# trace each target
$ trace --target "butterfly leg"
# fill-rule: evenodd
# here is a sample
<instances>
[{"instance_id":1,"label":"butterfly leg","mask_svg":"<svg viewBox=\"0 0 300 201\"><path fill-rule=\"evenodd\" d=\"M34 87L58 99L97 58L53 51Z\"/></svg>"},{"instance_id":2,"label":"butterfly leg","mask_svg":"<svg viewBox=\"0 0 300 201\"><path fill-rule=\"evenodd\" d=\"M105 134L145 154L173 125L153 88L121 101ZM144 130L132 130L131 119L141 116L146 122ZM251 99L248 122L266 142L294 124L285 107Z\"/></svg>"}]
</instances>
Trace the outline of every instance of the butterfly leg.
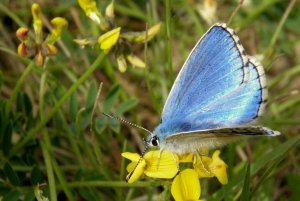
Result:
<instances>
[{"instance_id":1,"label":"butterfly leg","mask_svg":"<svg viewBox=\"0 0 300 201\"><path fill-rule=\"evenodd\" d=\"M202 159L202 155L198 149L196 152L197 157L198 157L202 167L205 172L210 175L211 173L210 172L205 166Z\"/></svg>"},{"instance_id":2,"label":"butterfly leg","mask_svg":"<svg viewBox=\"0 0 300 201\"><path fill-rule=\"evenodd\" d=\"M160 159L162 151L163 151L163 149L159 149L161 150L159 151L156 163L156 169L158 169Z\"/></svg>"}]
</instances>

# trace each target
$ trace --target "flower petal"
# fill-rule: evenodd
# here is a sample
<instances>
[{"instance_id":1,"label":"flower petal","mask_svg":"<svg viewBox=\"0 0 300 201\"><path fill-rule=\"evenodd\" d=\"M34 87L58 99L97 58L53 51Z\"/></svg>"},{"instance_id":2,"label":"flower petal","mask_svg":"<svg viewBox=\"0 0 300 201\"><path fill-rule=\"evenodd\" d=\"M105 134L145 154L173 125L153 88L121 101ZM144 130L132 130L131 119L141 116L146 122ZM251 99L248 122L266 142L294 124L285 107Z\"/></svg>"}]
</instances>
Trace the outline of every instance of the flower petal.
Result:
<instances>
[{"instance_id":1,"label":"flower petal","mask_svg":"<svg viewBox=\"0 0 300 201\"><path fill-rule=\"evenodd\" d=\"M98 43L100 44L100 48L106 53L108 53L111 48L116 44L118 40L120 35L121 27L119 27L114 29L110 31L109 31L102 35L98 38Z\"/></svg>"},{"instance_id":2,"label":"flower petal","mask_svg":"<svg viewBox=\"0 0 300 201\"><path fill-rule=\"evenodd\" d=\"M187 153L189 154L180 155L179 157L179 161L182 163L194 162L194 157L196 156L192 153Z\"/></svg>"},{"instance_id":3,"label":"flower petal","mask_svg":"<svg viewBox=\"0 0 300 201\"><path fill-rule=\"evenodd\" d=\"M140 162L134 162L130 163L127 167L127 170L131 169L129 174L128 174L126 178L128 183L132 183L136 181L143 175L145 167L146 167L146 163L144 159L142 158L138 161ZM130 166L132 167L129 167Z\"/></svg>"},{"instance_id":4,"label":"flower petal","mask_svg":"<svg viewBox=\"0 0 300 201\"><path fill-rule=\"evenodd\" d=\"M199 199L201 192L200 182L196 171L192 169L186 169L179 173L181 174L176 176L172 184L171 188L171 192L175 200L176 201L190 201L199 200Z\"/></svg>"},{"instance_id":5,"label":"flower petal","mask_svg":"<svg viewBox=\"0 0 300 201\"><path fill-rule=\"evenodd\" d=\"M122 156L123 157L130 160L134 162L137 162L141 157L139 154L135 153L127 152L125 152L121 154Z\"/></svg>"},{"instance_id":6,"label":"flower petal","mask_svg":"<svg viewBox=\"0 0 300 201\"><path fill-rule=\"evenodd\" d=\"M226 173L227 166L225 162L219 157L220 153L219 149L218 151L217 149L213 154L212 158L212 162L209 166L209 168L211 171L217 178L222 185L223 183L223 185L228 183L228 179L227 172Z\"/></svg>"},{"instance_id":7,"label":"flower petal","mask_svg":"<svg viewBox=\"0 0 300 201\"><path fill-rule=\"evenodd\" d=\"M208 157L204 156L201 156L201 158L197 157L195 157L194 166L195 170L198 174L199 178L207 178L212 177L214 176L212 172L210 171L209 166L212 162L212 159Z\"/></svg>"},{"instance_id":8,"label":"flower petal","mask_svg":"<svg viewBox=\"0 0 300 201\"><path fill-rule=\"evenodd\" d=\"M164 179L172 178L177 174L178 170L178 168L179 160L177 155L173 153L165 151L159 152L161 151L151 151L147 153L146 153L144 157L146 161L147 165L144 173L149 177L158 178L166 178Z\"/></svg>"}]
</instances>

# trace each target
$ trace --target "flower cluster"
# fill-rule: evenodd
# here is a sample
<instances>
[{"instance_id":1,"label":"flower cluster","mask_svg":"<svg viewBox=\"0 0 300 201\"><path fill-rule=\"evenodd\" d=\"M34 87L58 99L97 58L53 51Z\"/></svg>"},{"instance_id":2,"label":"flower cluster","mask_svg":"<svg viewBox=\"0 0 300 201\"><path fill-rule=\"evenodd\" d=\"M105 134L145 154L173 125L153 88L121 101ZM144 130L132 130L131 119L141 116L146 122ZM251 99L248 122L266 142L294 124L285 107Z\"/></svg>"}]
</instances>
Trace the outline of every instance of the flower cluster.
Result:
<instances>
[{"instance_id":1,"label":"flower cluster","mask_svg":"<svg viewBox=\"0 0 300 201\"><path fill-rule=\"evenodd\" d=\"M47 56L52 56L57 53L57 49L54 44L60 37L64 29L67 27L68 23L64 18L59 17L55 17L51 22L53 28L48 36L44 39L42 28L42 13L40 7L37 3L32 4L33 27L35 32L31 33L30 29L25 27L20 27L16 32L17 37L21 42L18 48L18 55L30 57L34 56L37 65L43 65L44 61Z\"/></svg>"},{"instance_id":2,"label":"flower cluster","mask_svg":"<svg viewBox=\"0 0 300 201\"><path fill-rule=\"evenodd\" d=\"M181 156L176 154L165 151L151 151L147 153L142 158L139 154L126 152L121 154L122 156L132 161L127 167L127 171L129 172L128 178L128 182L131 183L137 180L144 175L153 178L166 179L170 179L174 178L171 188L171 192L176 201L181 200L198 200L200 196L201 191L199 178L205 178L216 177L221 184L227 184L228 180L226 170L227 166L223 160L219 157L220 151L216 149L211 158L207 156L200 156L193 154L189 154ZM194 168L187 168L180 172L179 167L181 163L191 163Z\"/></svg>"},{"instance_id":3,"label":"flower cluster","mask_svg":"<svg viewBox=\"0 0 300 201\"><path fill-rule=\"evenodd\" d=\"M120 72L125 72L127 68L128 63L136 67L145 68L145 63L138 57L132 53L130 46L130 42L140 43L144 43L150 41L160 30L161 23L156 24L148 29L147 31L137 32L131 32L121 33L121 27L115 26L114 20L114 0L106 7L104 16L97 8L96 1L94 0L78 0L79 5L88 17L92 20L99 25L102 35L99 36L97 42L93 39L77 39L74 41L83 47L87 45L94 45L98 43L100 47L105 53L109 53L114 48L114 54L117 60L118 68Z\"/></svg>"}]
</instances>

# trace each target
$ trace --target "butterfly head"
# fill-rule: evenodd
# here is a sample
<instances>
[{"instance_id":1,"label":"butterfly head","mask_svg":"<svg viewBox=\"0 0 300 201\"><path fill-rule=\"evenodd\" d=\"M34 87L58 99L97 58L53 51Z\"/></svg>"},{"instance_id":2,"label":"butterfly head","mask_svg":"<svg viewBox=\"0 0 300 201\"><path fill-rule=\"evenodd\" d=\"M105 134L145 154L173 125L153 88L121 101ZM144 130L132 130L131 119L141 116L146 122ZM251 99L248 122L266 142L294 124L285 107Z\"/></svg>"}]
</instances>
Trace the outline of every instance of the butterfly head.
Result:
<instances>
[{"instance_id":1,"label":"butterfly head","mask_svg":"<svg viewBox=\"0 0 300 201\"><path fill-rule=\"evenodd\" d=\"M155 147L159 146L160 143L159 138L156 134L151 134L147 136L144 140L145 146L148 147Z\"/></svg>"}]
</instances>

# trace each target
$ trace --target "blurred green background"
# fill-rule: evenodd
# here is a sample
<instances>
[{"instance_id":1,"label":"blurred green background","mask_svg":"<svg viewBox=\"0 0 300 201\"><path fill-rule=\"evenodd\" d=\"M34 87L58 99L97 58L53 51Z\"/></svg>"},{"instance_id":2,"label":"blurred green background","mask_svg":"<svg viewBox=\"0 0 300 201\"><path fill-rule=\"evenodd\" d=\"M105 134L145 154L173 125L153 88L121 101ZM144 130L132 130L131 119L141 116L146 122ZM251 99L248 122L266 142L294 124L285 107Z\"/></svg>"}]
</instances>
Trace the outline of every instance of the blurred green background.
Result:
<instances>
[{"instance_id":1,"label":"blurred green background","mask_svg":"<svg viewBox=\"0 0 300 201\"><path fill-rule=\"evenodd\" d=\"M136 68L129 63L126 72L121 73L118 68L114 49L105 56L97 46L81 48L73 39L98 38L102 33L99 26L87 17L76 1L58 1L44 0L36 1L40 6L43 13L44 32L49 32L49 22L53 17L60 16L68 19L69 25L56 46L59 50L57 55L46 60L46 68L35 66L25 79L10 108L7 107L7 103L30 61L17 55L18 40L15 35L16 30L23 25L32 29L31 5L34 1L25 1L1 0L0 7L0 164L0 200L35 200L34 189L38 183L45 197L55 194L50 200L172 200L169 189L170 182L147 179L131 184L125 182L125 169L127 162L119 155L125 151L141 153L144 147L142 139L147 133L116 121L102 117L101 111L113 113L152 131L159 122L162 108L175 78L190 51L207 29L216 22L227 22L240 2L231 0L208 1L186 0L115 1L115 25L122 27L122 32L141 31L157 23L162 22L160 32L148 44L129 43L126 50L142 59L146 63L146 68ZM234 16L229 26L235 29L247 53L260 59L266 71L269 90L269 97L266 114L258 123L282 132L281 136L274 138L262 138L243 141L222 148L222 157L228 165L229 183L223 187L215 179L201 180L202 189L201 198L207 200L300 200L300 157L299 151L300 111L300 3L294 0L246 0ZM41 79L46 72L43 105L39 96ZM111 1L97 1L97 8L103 13ZM81 76L95 65L95 71L81 80ZM97 98L101 81L103 83L101 93ZM251 171L246 171L249 162Z\"/></svg>"}]
</instances>

